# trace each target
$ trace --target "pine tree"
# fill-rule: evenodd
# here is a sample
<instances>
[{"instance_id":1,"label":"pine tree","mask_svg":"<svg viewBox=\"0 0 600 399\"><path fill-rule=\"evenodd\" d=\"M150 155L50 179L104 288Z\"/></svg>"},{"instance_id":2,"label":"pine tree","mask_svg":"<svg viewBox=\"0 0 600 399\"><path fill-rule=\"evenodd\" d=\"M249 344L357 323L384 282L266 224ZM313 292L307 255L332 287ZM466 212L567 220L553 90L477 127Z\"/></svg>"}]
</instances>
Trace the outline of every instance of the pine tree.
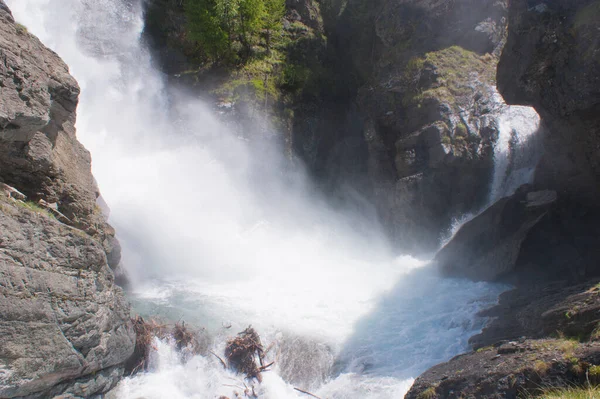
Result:
<instances>
[{"instance_id":1,"label":"pine tree","mask_svg":"<svg viewBox=\"0 0 600 399\"><path fill-rule=\"evenodd\" d=\"M265 38L267 50L270 54L271 49L272 37L281 31L282 27L282 20L285 14L285 0L264 0L265 7L265 11L263 19L263 26L265 30Z\"/></svg>"}]
</instances>

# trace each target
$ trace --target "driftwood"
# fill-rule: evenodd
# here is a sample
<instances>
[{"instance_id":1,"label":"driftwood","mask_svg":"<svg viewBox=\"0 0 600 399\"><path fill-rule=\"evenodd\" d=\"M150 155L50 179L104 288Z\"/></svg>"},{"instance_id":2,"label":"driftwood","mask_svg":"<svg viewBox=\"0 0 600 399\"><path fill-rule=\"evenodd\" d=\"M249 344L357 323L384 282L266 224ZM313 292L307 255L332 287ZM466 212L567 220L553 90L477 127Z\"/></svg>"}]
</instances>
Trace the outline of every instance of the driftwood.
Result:
<instances>
[{"instance_id":1,"label":"driftwood","mask_svg":"<svg viewBox=\"0 0 600 399\"><path fill-rule=\"evenodd\" d=\"M162 340L172 339L178 352L184 361L195 355L201 354L203 350L203 346L200 340L199 332L191 329L186 326L184 322L178 323L171 327L165 323L152 319L146 321L140 316L131 319L136 335L136 343L133 354L128 360L125 365L125 371L126 375L132 375L142 371L148 371L150 353L156 349L153 344L154 338L158 338Z\"/></svg>"},{"instance_id":2,"label":"driftwood","mask_svg":"<svg viewBox=\"0 0 600 399\"><path fill-rule=\"evenodd\" d=\"M223 365L224 369L227 369L227 365L223 359L218 355L212 351L209 352L216 357L221 363Z\"/></svg>"},{"instance_id":3,"label":"driftwood","mask_svg":"<svg viewBox=\"0 0 600 399\"><path fill-rule=\"evenodd\" d=\"M153 319L146 321L140 316L136 316L138 317L132 318L132 322L136 336L136 344L132 355L125 364L125 371L126 375L133 375L140 371L147 371L149 364L149 357L152 349L157 349L153 347L153 341L155 337L164 338L168 336L168 329L166 325Z\"/></svg>"},{"instance_id":4,"label":"driftwood","mask_svg":"<svg viewBox=\"0 0 600 399\"><path fill-rule=\"evenodd\" d=\"M262 381L261 371L264 371L266 368L263 363L263 347L258 334L251 326L238 334L238 336L228 341L225 350L225 356L230 366L236 371L241 374L245 374L247 378L251 379L255 378L258 382Z\"/></svg>"}]
</instances>

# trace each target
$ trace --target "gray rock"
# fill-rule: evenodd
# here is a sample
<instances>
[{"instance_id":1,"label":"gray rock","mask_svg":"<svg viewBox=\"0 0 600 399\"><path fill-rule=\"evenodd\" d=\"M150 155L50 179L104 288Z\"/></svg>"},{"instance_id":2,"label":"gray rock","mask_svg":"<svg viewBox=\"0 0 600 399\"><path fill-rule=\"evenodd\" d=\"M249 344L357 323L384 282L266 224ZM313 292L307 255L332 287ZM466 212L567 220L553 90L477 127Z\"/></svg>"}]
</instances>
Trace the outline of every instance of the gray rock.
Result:
<instances>
[{"instance_id":1,"label":"gray rock","mask_svg":"<svg viewBox=\"0 0 600 399\"><path fill-rule=\"evenodd\" d=\"M79 89L63 61L23 28L15 24L6 5L0 1L0 143L0 332L0 398L46 398L55 396L87 398L107 392L115 386L123 372L122 365L133 352L135 337L129 317L129 308L109 266L119 264L120 247L96 202L99 193L91 173L91 159L87 150L77 141L74 125Z\"/></svg>"},{"instance_id":2,"label":"gray rock","mask_svg":"<svg viewBox=\"0 0 600 399\"><path fill-rule=\"evenodd\" d=\"M506 10L506 2L461 0L455 2L412 0L391 1L382 0L378 11L374 12L375 46L368 48L368 57L372 70L368 71L369 80L359 91L357 103L367 119L365 134L368 150L369 176L375 192L373 200L395 244L399 249L427 253L437 249L441 236L451 225L453 219L478 209L486 203L493 169L493 147L498 135L498 127L495 122L500 106L493 88L497 54L501 50L504 38ZM367 56L361 53L356 58Z\"/></svg>"},{"instance_id":3,"label":"gray rock","mask_svg":"<svg viewBox=\"0 0 600 399\"><path fill-rule=\"evenodd\" d=\"M514 269L521 249L521 245L526 238L528 233L546 214L557 198L555 192L527 192L528 187L522 187L513 196L501 199L481 214L464 225L453 238L436 256L436 262L444 274L456 277L465 277L477 280L494 280Z\"/></svg>"},{"instance_id":4,"label":"gray rock","mask_svg":"<svg viewBox=\"0 0 600 399\"><path fill-rule=\"evenodd\" d=\"M72 221L76 227L88 230L103 222L95 203L98 193L91 172L91 158L88 151L77 141L74 125L80 89L75 81L69 74L68 67L55 53L48 49L35 37L12 22L7 11L0 8L0 71L0 179L19 190L36 203L40 198L50 203L57 203L58 210Z\"/></svg>"},{"instance_id":5,"label":"gray rock","mask_svg":"<svg viewBox=\"0 0 600 399\"><path fill-rule=\"evenodd\" d=\"M536 186L558 191L562 197L569 197L585 206L597 207L600 196L600 0L582 0L541 2L534 6L527 0L510 1L508 39L498 66L498 88L509 104L533 105L548 128L544 141L545 154L536 170Z\"/></svg>"},{"instance_id":6,"label":"gray rock","mask_svg":"<svg viewBox=\"0 0 600 399\"><path fill-rule=\"evenodd\" d=\"M129 308L123 297L121 289L115 285L101 244L83 232L64 225L43 212L37 213L9 200L1 202L0 215L0 286L0 334L3 344L0 348L0 397L14 397L36 394L40 395L62 382L97 372L122 363L131 355L135 338L129 322Z\"/></svg>"}]
</instances>

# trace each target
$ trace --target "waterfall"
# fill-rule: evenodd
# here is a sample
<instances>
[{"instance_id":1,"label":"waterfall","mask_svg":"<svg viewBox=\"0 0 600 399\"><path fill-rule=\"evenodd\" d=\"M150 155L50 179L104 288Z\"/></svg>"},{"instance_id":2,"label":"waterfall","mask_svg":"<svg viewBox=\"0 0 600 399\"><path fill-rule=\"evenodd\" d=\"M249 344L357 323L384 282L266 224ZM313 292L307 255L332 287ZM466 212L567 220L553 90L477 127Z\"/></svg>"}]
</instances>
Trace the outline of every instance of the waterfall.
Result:
<instances>
[{"instance_id":1,"label":"waterfall","mask_svg":"<svg viewBox=\"0 0 600 399\"><path fill-rule=\"evenodd\" d=\"M440 247L443 247L449 243L462 226L476 217L501 198L512 195L521 185L533 183L535 168L541 157L543 149L540 135L541 125L541 120L534 108L525 106L507 105L501 95L495 90L494 97L497 110L495 119L498 130L498 137L494 146L494 171L487 203L480 209L464 214L453 220L451 225L440 240Z\"/></svg>"},{"instance_id":2,"label":"waterfall","mask_svg":"<svg viewBox=\"0 0 600 399\"><path fill-rule=\"evenodd\" d=\"M440 278L426 263L407 256L395 257L376 222L331 206L312 187L302 170L290 170L276 143L259 140L250 142L229 132L199 99L168 90L140 41L143 24L141 0L6 0L17 21L23 24L65 60L82 88L77 123L78 137L92 153L94 174L111 211L111 219L123 247L123 264L130 274L134 291L129 295L136 311L207 328L214 353L222 352L227 337L252 323L266 343L274 343L275 366L257 389L262 398L299 398L295 385L327 398L400 398L420 372L467 349L467 339L482 328L484 320L476 316L477 311L493 304L504 286ZM184 363L169 342L156 341L151 371L124 380L115 391L118 398L198 398L233 397L241 378L224 369L216 358L197 356Z\"/></svg>"},{"instance_id":3,"label":"waterfall","mask_svg":"<svg viewBox=\"0 0 600 399\"><path fill-rule=\"evenodd\" d=\"M540 117L532 107L520 106L509 106L504 103L499 94L497 94L498 100L503 106L498 119L499 136L494 148L494 175L490 192L490 205L499 199L514 194L517 188L533 181L535 167L541 157L542 147L538 132L540 128Z\"/></svg>"}]
</instances>

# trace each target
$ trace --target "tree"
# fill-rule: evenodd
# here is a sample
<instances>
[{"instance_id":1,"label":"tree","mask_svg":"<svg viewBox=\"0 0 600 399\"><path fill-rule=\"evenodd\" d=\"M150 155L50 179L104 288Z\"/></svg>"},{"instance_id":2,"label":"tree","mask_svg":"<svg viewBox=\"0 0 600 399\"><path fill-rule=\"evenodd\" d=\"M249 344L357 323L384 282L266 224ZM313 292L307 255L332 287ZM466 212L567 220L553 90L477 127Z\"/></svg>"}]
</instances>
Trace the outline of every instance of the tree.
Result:
<instances>
[{"instance_id":1,"label":"tree","mask_svg":"<svg viewBox=\"0 0 600 399\"><path fill-rule=\"evenodd\" d=\"M285 10L285 0L185 0L185 10L188 23L188 35L190 39L197 42L205 52L209 59L217 62L235 55L242 56L245 60L252 55L252 45L257 42L261 32L265 32L267 52L270 52L271 44L271 38L274 32L280 31ZM236 55L233 44L237 41L241 45L243 53Z\"/></svg>"},{"instance_id":2,"label":"tree","mask_svg":"<svg viewBox=\"0 0 600 399\"><path fill-rule=\"evenodd\" d=\"M186 0L184 7L188 24L187 29L190 40L198 42L209 58L213 60L220 60L231 47L230 37L226 29L223 28L223 22L219 15L221 0Z\"/></svg>"},{"instance_id":3,"label":"tree","mask_svg":"<svg viewBox=\"0 0 600 399\"><path fill-rule=\"evenodd\" d=\"M248 56L251 54L251 41L255 38L262 27L263 18L265 13L264 0L240 0L239 11L239 25L240 41L243 45Z\"/></svg>"},{"instance_id":4,"label":"tree","mask_svg":"<svg viewBox=\"0 0 600 399\"><path fill-rule=\"evenodd\" d=\"M272 36L282 30L282 20L285 14L285 0L264 0L265 11L263 19L263 26L265 30L265 39L267 51L270 53L271 49Z\"/></svg>"}]
</instances>

